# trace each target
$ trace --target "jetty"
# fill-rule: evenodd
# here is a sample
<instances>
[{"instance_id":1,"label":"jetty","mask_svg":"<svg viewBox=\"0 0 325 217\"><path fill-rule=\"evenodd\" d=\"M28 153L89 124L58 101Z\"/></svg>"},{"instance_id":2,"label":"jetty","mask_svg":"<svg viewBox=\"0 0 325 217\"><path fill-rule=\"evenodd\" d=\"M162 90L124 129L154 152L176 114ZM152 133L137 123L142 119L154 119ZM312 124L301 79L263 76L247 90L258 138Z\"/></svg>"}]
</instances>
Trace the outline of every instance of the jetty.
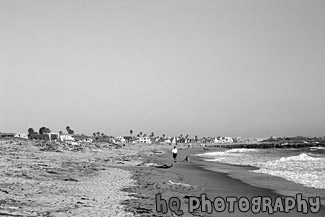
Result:
<instances>
[{"instance_id":1,"label":"jetty","mask_svg":"<svg viewBox=\"0 0 325 217\"><path fill-rule=\"evenodd\" d=\"M235 143L219 144L213 143L215 144L209 144L209 147L216 147L232 149L237 148L257 149L261 149L280 148L301 148L320 147L325 147L325 142L313 143L307 143L301 142L297 143L283 142L261 142L257 143Z\"/></svg>"}]
</instances>

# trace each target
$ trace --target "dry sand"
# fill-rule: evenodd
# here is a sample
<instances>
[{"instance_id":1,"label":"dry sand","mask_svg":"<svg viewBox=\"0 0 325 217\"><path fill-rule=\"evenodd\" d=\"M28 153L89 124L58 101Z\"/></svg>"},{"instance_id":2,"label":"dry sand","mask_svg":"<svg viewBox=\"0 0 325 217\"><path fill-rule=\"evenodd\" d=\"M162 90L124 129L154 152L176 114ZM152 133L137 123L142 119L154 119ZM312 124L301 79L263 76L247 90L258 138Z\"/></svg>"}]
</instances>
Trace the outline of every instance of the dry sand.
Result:
<instances>
[{"instance_id":1,"label":"dry sand","mask_svg":"<svg viewBox=\"0 0 325 217\"><path fill-rule=\"evenodd\" d=\"M116 146L100 145L92 145L84 144L85 148L82 149L63 144L15 140L9 140L0 142L0 216L134 216L130 213L125 212L121 202L130 198L126 192L121 191L122 189L135 184L135 180L131 179L132 173L122 168L126 166L134 166L140 163L140 157L136 154L139 150L122 148L116 149Z\"/></svg>"}]
</instances>

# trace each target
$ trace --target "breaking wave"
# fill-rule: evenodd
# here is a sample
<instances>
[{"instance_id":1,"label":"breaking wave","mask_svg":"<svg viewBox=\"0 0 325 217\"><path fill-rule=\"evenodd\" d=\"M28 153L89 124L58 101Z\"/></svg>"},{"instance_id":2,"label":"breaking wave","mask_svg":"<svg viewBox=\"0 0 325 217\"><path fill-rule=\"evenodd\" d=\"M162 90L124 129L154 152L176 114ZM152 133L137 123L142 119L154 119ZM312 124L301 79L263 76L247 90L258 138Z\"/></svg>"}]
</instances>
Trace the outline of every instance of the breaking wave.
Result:
<instances>
[{"instance_id":1,"label":"breaking wave","mask_svg":"<svg viewBox=\"0 0 325 217\"><path fill-rule=\"evenodd\" d=\"M301 184L305 186L310 187L325 189L325 174L324 170L325 166L325 159L322 157L314 157L310 156L303 152L301 155L288 157L283 157L278 160L270 161L262 165L260 169L252 171L258 173L262 173L271 175L281 177L293 182Z\"/></svg>"},{"instance_id":2,"label":"breaking wave","mask_svg":"<svg viewBox=\"0 0 325 217\"><path fill-rule=\"evenodd\" d=\"M294 149L280 150L242 149L230 149L230 150L198 154L198 156L203 157L205 161L219 162L237 165L246 165L259 167L259 170L253 170L250 172L258 173L262 173L280 177L303 185L309 187L325 189L325 155L323 154L312 152L314 153L305 152L301 153L301 150Z\"/></svg>"}]
</instances>

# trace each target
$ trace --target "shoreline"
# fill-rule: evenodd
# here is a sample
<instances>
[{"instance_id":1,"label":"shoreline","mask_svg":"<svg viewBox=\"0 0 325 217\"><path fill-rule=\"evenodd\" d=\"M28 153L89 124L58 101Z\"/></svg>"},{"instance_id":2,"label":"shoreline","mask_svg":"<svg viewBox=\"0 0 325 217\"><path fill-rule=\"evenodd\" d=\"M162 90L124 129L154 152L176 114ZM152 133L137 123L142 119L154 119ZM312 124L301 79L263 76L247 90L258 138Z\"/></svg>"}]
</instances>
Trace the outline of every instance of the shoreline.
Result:
<instances>
[{"instance_id":1,"label":"shoreline","mask_svg":"<svg viewBox=\"0 0 325 217\"><path fill-rule=\"evenodd\" d=\"M162 215L162 213L156 212L155 200L156 201L155 195L161 193L162 199L167 199L173 197L179 197L184 211L184 216L194 216L188 210L188 197L194 196L198 197L202 194L206 194L208 198L212 199L218 197L226 198L230 196L252 198L256 196L264 196L272 198L282 197L287 194L269 186L258 186L247 181L250 178L244 181L230 171L240 171L236 175L248 173L254 167L220 164L214 164L212 168L212 164L201 160L193 154L216 150L215 148L207 150L197 147L188 148L183 146L179 148L178 162L172 167L168 169L164 169L152 167L138 167L134 168L134 175L132 178L137 181L137 187L131 187L124 190L128 192L133 196L138 197L138 199L126 200L123 204L127 206L126 211L131 212L135 215L144 215L149 216ZM171 148L167 152L158 156L151 156L145 157L144 162L148 164L153 163L168 164L172 162L171 152L172 146L168 146ZM284 213L280 212L271 214L274 216L305 216L307 215L293 209L288 213ZM214 213L211 216L241 216L245 214L236 209L233 213L226 212ZM321 205L319 213L314 213L308 212L307 216L324 216L325 212L325 207ZM176 216L176 214L169 210L164 216ZM275 178L268 175L264 175L271 183ZM195 215L205 215L210 216L206 212L196 212ZM281 183L290 182L278 177L275 177ZM269 216L269 213L261 212L257 216ZM184 162L185 156L190 156L190 162ZM256 215L249 210L246 214ZM219 171L211 169L218 167Z\"/></svg>"},{"instance_id":2,"label":"shoreline","mask_svg":"<svg viewBox=\"0 0 325 217\"><path fill-rule=\"evenodd\" d=\"M270 174L256 173L252 172L253 170L257 170L260 168L256 166L244 165L237 165L226 163L216 162L212 162L204 161L204 158L197 156L193 156L196 154L192 154L193 158L194 158L196 163L202 165L205 169L217 172L226 173L231 177L242 181L250 185L262 188L270 189L276 193L281 195L290 196L294 196L300 192L306 198L311 197L315 197L319 196L321 198L321 202L322 206L325 206L325 189L320 189L303 186L302 184L296 183L285 179L281 177L269 175ZM223 149L211 149L207 151L220 151Z\"/></svg>"},{"instance_id":3,"label":"shoreline","mask_svg":"<svg viewBox=\"0 0 325 217\"><path fill-rule=\"evenodd\" d=\"M281 188L261 184L263 180L270 184L278 183L282 187L287 185L293 188L294 192L300 191L302 187L292 186L292 182L276 177L247 172L255 167L234 165L204 161L194 154L223 149L219 148L203 148L196 144L179 144L177 162L173 162L171 151L174 145L150 144L127 144L123 146L117 146L105 143L83 144L77 147L51 142L25 141L0 141L0 156L1 174L0 195L2 199L0 206L0 215L20 215L36 216L40 215L65 216L80 216L84 215L105 216L177 216L170 210L165 214L156 211L156 195L160 193L162 199L167 200L172 197L178 197L184 216L202 215L207 216L231 216L256 215L251 212L243 213L236 209L232 214L226 211L210 215L205 212L194 210L194 213L189 213L189 198L198 197L204 194L211 200L217 197L226 199L231 196L239 198L243 197L252 198L258 196L264 196L273 199L289 193L281 192ZM275 216L306 216L306 214L298 213L292 209L289 213L274 213ZM309 212L307 216L325 216L325 209L322 205L320 212L315 214ZM257 216L269 216L269 213L261 212ZM255 183L250 175L259 176ZM186 156L190 156L190 162L184 161ZM318 192L309 192L313 197Z\"/></svg>"}]
</instances>

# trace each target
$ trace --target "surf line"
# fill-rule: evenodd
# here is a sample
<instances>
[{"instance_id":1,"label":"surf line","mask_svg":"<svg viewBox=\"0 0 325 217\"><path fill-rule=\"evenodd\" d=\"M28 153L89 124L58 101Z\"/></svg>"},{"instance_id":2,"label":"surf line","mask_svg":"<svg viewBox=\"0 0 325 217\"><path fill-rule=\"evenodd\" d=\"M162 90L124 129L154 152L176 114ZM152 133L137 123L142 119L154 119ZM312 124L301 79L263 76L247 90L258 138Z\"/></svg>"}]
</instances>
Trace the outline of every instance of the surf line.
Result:
<instances>
[{"instance_id":1,"label":"surf line","mask_svg":"<svg viewBox=\"0 0 325 217\"><path fill-rule=\"evenodd\" d=\"M309 197L307 200L302 198L302 194L297 194L296 197L286 196L273 198L266 196L261 196L253 197L250 199L243 197L238 198L233 196L230 196L225 198L221 197L217 197L212 200L211 201L204 192L200 197L193 196L187 197L188 201L188 212L192 214L198 211L205 212L210 214L214 211L219 212L225 212L234 213L236 206L240 212L246 212L250 211L255 214L262 212L266 212L272 214L276 212L280 212L289 213L291 210L296 209L296 211L306 214L309 212L316 213L320 211L321 205L320 201L320 197ZM156 212L166 214L168 211L168 209L174 213L179 216L184 214L181 205L181 200L177 197L173 197L169 198L168 202L162 198L161 192L155 195L156 203Z\"/></svg>"}]
</instances>

